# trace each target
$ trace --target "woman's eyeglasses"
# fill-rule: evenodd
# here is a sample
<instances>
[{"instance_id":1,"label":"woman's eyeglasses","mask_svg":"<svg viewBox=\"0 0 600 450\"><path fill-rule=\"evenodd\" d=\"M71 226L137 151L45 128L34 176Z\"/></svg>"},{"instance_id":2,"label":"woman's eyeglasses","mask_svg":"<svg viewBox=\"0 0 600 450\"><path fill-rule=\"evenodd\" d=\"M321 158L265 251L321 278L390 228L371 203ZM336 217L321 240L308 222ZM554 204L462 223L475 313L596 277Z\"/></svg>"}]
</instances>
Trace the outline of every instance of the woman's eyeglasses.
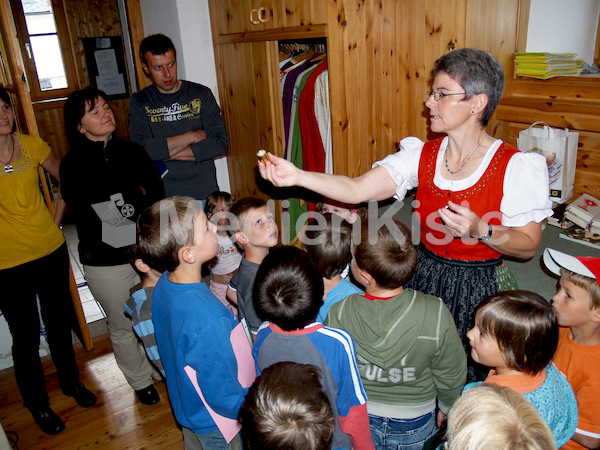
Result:
<instances>
[{"instance_id":1,"label":"woman's eyeglasses","mask_svg":"<svg viewBox=\"0 0 600 450\"><path fill-rule=\"evenodd\" d=\"M430 91L432 92L427 92L425 95L427 100L432 96L435 101L438 102L444 98L448 96L459 95L466 95L466 92L460 93L449 93L449 94L436 91Z\"/></svg>"}]
</instances>

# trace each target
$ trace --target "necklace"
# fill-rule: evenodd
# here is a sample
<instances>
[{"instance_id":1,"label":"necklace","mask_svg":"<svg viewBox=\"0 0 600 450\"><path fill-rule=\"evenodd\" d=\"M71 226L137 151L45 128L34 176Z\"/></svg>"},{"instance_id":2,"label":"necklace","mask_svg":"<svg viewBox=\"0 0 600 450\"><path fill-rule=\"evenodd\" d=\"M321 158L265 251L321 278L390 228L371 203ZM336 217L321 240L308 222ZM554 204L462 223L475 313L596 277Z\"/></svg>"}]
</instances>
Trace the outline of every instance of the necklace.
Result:
<instances>
[{"instance_id":1,"label":"necklace","mask_svg":"<svg viewBox=\"0 0 600 450\"><path fill-rule=\"evenodd\" d=\"M448 172L452 175L459 173L466 165L477 150L480 146L483 141L483 140L479 142L475 148L463 163L457 170L453 171L449 168L448 161L448 149L446 149L445 158L445 166Z\"/></svg>"},{"instance_id":2,"label":"necklace","mask_svg":"<svg viewBox=\"0 0 600 450\"><path fill-rule=\"evenodd\" d=\"M7 175L13 173L13 166L11 163L14 156L15 150L15 143L13 137L11 133L12 149L12 153L10 159L7 163L5 163L1 160L0 159L0 163L4 164L4 171Z\"/></svg>"}]
</instances>

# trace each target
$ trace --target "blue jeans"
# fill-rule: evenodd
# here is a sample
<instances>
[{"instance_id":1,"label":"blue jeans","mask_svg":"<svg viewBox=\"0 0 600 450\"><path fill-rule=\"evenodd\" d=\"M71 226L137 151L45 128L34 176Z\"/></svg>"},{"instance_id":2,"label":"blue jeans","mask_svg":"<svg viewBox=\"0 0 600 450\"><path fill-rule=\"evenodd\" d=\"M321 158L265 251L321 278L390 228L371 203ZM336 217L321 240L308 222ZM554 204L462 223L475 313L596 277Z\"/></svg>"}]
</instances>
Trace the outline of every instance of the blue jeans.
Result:
<instances>
[{"instance_id":1,"label":"blue jeans","mask_svg":"<svg viewBox=\"0 0 600 450\"><path fill-rule=\"evenodd\" d=\"M218 429L206 434L197 434L190 430L184 427L182 427L184 442L184 450L241 450L241 443L240 432L228 445L227 443Z\"/></svg>"},{"instance_id":2,"label":"blue jeans","mask_svg":"<svg viewBox=\"0 0 600 450\"><path fill-rule=\"evenodd\" d=\"M413 419L398 419L369 415L369 422L373 441L377 450L422 450L424 444L436 431L435 410L429 413Z\"/></svg>"}]
</instances>

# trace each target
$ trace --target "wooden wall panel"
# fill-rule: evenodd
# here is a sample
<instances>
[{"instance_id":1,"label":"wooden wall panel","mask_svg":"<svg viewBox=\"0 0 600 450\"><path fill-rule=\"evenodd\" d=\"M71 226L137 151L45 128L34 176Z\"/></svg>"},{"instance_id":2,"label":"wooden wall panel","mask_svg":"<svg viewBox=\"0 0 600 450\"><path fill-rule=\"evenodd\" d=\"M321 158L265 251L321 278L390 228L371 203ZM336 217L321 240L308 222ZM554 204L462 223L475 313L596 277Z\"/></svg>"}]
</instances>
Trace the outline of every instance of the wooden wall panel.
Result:
<instances>
[{"instance_id":1,"label":"wooden wall panel","mask_svg":"<svg viewBox=\"0 0 600 450\"><path fill-rule=\"evenodd\" d=\"M224 100L222 113L228 129L235 129L236 133L230 133L228 164L232 193L235 197L252 196L267 197L257 189L257 168L256 146L258 142L266 148L281 155L284 147L275 143L281 139L275 138L274 119L268 106L271 102L273 88L269 81L271 70L268 63L275 63L271 59L275 43L264 42L260 43L231 44L218 46L216 50L219 54L217 60L230 62L225 70L220 69L220 98ZM282 116L280 104L278 109L272 108Z\"/></svg>"}]
</instances>

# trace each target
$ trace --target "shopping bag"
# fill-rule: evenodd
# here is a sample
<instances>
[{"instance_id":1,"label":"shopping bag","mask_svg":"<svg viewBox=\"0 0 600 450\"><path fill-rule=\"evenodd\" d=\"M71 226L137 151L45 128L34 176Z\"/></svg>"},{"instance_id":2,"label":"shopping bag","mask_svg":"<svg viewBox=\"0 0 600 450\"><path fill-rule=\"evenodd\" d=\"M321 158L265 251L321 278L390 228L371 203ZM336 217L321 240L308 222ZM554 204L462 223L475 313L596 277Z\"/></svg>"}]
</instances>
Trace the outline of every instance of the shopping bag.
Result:
<instances>
[{"instance_id":1,"label":"shopping bag","mask_svg":"<svg viewBox=\"0 0 600 450\"><path fill-rule=\"evenodd\" d=\"M545 156L548 166L550 196L551 200L557 203L564 203L572 197L576 167L578 142L579 134L568 129L558 129L550 127L544 122L539 121L534 123L528 128L520 131L517 141L517 148L524 152L535 152ZM537 125L543 125L543 128L536 128Z\"/></svg>"}]
</instances>

